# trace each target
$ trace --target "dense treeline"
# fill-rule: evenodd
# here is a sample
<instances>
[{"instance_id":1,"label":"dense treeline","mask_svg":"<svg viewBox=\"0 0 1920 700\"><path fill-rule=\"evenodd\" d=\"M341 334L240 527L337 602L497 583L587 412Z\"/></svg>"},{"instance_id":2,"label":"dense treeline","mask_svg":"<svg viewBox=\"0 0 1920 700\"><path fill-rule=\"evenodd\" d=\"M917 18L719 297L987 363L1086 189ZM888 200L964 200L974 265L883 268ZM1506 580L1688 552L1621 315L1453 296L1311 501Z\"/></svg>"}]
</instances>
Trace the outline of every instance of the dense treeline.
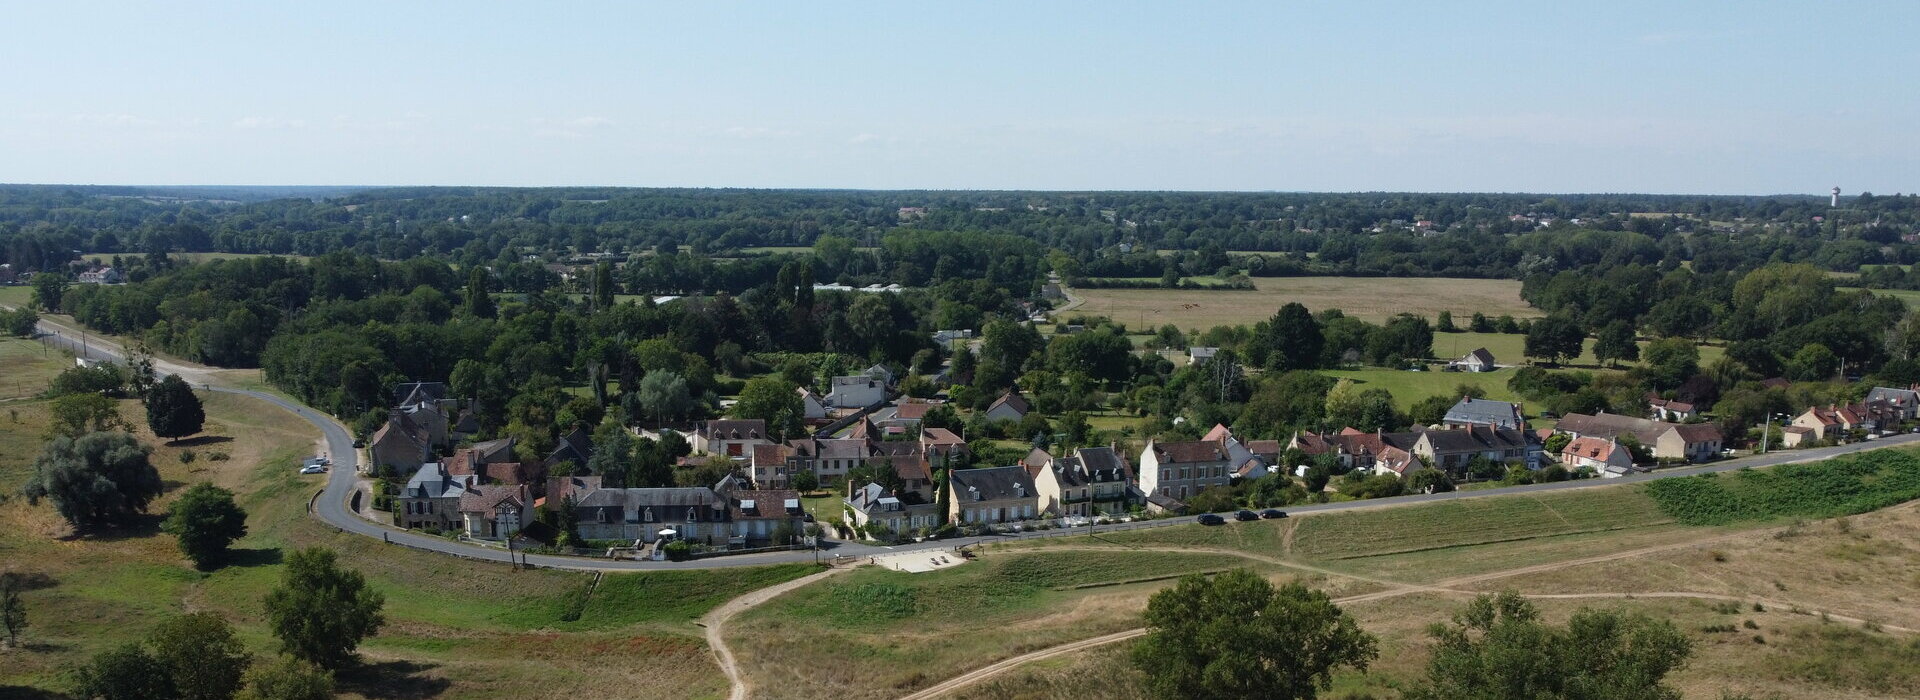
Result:
<instances>
[{"instance_id":1,"label":"dense treeline","mask_svg":"<svg viewBox=\"0 0 1920 700\"><path fill-rule=\"evenodd\" d=\"M1509 277L1577 268L1611 254L1693 263L1702 272L1801 260L1844 272L1866 265L1916 262L1920 253L1902 238L1920 225L1920 196L1850 196L1835 210L1822 198L1628 195L1018 192L703 190L604 188L392 188L243 202L235 192L44 186L0 186L0 261L48 270L71 253L220 252L318 255L344 248L391 261L430 254L467 267L599 252L625 257L686 247L700 259L737 257L741 249L814 245L823 238L841 238L859 247L881 246L894 230L981 230L1063 251L1054 268L1076 277L1160 277L1165 270L1155 251L1192 251L1175 262L1185 277L1216 273L1230 262L1225 251L1264 251L1289 255L1237 261L1252 276L1307 274ZM914 275L934 275L935 260L904 268L907 250L890 250L880 268L826 274L909 284ZM665 275L661 288L689 288L684 272ZM731 274L695 275L708 291Z\"/></svg>"}]
</instances>

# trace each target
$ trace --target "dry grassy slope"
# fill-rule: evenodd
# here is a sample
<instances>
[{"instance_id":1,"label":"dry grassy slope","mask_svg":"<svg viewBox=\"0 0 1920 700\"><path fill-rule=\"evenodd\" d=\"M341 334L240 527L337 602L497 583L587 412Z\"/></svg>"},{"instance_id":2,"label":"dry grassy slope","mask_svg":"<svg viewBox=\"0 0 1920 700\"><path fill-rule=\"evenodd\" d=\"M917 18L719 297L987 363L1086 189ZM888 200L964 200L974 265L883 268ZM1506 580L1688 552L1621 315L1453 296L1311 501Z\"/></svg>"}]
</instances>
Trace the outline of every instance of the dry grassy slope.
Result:
<instances>
[{"instance_id":1,"label":"dry grassy slope","mask_svg":"<svg viewBox=\"0 0 1920 700\"><path fill-rule=\"evenodd\" d=\"M1920 696L1920 645L1911 634L1878 632L1841 621L1824 621L1817 611L1899 627L1920 628L1920 544L1920 509L1911 504L1841 520L1728 532L1691 529L1697 544L1684 544L1634 556L1520 576L1487 579L1460 585L1465 591L1512 589L1532 595L1574 595L1578 597L1535 599L1549 621L1561 622L1581 607L1614 608L1670 620L1693 639L1696 651L1689 666L1671 679L1689 697L1718 697L1724 691L1795 700L1835 698L1903 698ZM1427 626L1456 612L1468 594L1414 593L1347 605L1365 628L1381 638L1381 657L1367 674L1345 673L1337 679L1332 697L1397 697L1396 687L1421 675L1428 653ZM1125 662L1125 645L1115 645L1063 659L1052 659L1013 671L951 696L970 699L1003 698L1043 700L1085 697L1146 698L1139 675ZM1647 596L1680 591L1725 594L1750 600L1746 603ZM1752 598L1771 601L1755 611ZM1614 597L1621 593L1641 593L1641 597ZM1511 545L1481 545L1499 550Z\"/></svg>"}]
</instances>

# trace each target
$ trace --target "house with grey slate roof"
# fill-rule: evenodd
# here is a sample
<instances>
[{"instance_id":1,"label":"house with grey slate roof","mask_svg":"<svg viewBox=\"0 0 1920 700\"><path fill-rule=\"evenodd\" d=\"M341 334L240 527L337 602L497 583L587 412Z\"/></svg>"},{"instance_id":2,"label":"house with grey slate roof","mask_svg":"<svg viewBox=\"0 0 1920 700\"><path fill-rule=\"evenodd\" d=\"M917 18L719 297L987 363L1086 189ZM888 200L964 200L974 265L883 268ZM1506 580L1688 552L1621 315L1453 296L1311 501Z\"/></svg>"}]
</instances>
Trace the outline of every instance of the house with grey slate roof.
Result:
<instances>
[{"instance_id":1,"label":"house with grey slate roof","mask_svg":"<svg viewBox=\"0 0 1920 700\"><path fill-rule=\"evenodd\" d=\"M1520 404L1509 402L1464 397L1447 411L1441 422L1448 428L1458 428L1476 426L1488 426L1524 430L1528 427Z\"/></svg>"},{"instance_id":2,"label":"house with grey slate roof","mask_svg":"<svg viewBox=\"0 0 1920 700\"><path fill-rule=\"evenodd\" d=\"M1040 514L1039 494L1032 478L1025 467L1015 466L952 470L948 479L949 497L949 521L955 523L982 524L1004 523L1037 518Z\"/></svg>"}]
</instances>

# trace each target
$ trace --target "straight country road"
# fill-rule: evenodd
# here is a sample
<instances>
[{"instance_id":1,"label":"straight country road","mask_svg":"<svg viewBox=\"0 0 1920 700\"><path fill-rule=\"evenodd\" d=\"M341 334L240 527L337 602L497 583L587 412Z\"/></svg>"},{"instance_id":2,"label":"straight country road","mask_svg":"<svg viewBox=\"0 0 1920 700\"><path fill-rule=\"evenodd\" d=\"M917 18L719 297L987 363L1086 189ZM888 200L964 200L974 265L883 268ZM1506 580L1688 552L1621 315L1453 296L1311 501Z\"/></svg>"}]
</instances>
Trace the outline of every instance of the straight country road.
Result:
<instances>
[{"instance_id":1,"label":"straight country road","mask_svg":"<svg viewBox=\"0 0 1920 700\"><path fill-rule=\"evenodd\" d=\"M247 396L276 405L312 423L324 436L334 463L325 488L315 503L314 512L319 519L337 529L429 551L503 563L514 561L548 568L593 571L612 571L722 568L813 561L824 555L861 558L914 551L950 549L960 545L991 541L1010 541L1192 524L1191 516L1066 530L1033 531L973 538L960 538L887 546L840 543L818 552L804 550L729 556L680 562L615 560L513 552L382 525L355 514L348 505L358 478L357 458L351 435L343 424L319 411L274 394L223 385L219 368L156 359L156 372L175 374L206 390ZM1573 489L1600 488L1694 475L1821 460L1855 452L1920 443L1920 435L1904 434L1839 446L1788 451L1731 459L1693 467L1665 469L1613 479L1592 479L1289 507L1287 511L1293 516L1394 507L1442 501ZM43 318L41 328L49 340L79 354L83 347L89 358L123 361L127 353L119 344Z\"/></svg>"}]
</instances>

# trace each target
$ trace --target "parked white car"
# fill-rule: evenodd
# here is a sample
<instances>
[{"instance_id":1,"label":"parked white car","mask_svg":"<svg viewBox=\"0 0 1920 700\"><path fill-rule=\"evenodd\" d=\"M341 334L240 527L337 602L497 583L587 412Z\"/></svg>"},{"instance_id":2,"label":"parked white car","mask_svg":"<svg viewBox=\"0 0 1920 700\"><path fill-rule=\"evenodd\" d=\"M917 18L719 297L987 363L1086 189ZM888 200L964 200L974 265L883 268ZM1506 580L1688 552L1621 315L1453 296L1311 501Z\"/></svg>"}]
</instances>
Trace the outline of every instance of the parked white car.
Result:
<instances>
[{"instance_id":1,"label":"parked white car","mask_svg":"<svg viewBox=\"0 0 1920 700\"><path fill-rule=\"evenodd\" d=\"M327 467L323 465L311 465L303 467L299 471L300 474L319 474L328 471Z\"/></svg>"}]
</instances>

